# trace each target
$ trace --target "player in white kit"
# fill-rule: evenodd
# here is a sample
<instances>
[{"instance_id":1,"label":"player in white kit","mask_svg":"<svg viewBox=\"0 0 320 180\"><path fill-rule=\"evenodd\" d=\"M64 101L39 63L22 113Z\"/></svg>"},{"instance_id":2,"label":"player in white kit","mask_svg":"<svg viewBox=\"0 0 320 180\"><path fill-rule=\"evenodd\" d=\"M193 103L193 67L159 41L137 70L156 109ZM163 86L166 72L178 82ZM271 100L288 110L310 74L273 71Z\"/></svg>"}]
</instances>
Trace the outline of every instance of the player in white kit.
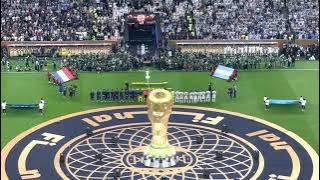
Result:
<instances>
[{"instance_id":1,"label":"player in white kit","mask_svg":"<svg viewBox=\"0 0 320 180\"><path fill-rule=\"evenodd\" d=\"M216 91L214 89L212 92L212 102L216 102Z\"/></svg>"},{"instance_id":2,"label":"player in white kit","mask_svg":"<svg viewBox=\"0 0 320 180\"><path fill-rule=\"evenodd\" d=\"M179 94L178 102L181 103L183 102L183 93L185 93L180 91Z\"/></svg>"},{"instance_id":3,"label":"player in white kit","mask_svg":"<svg viewBox=\"0 0 320 180\"><path fill-rule=\"evenodd\" d=\"M211 92L210 91L206 91L205 94L206 98L206 102L211 102Z\"/></svg>"},{"instance_id":4,"label":"player in white kit","mask_svg":"<svg viewBox=\"0 0 320 180\"><path fill-rule=\"evenodd\" d=\"M198 103L199 99L199 92L195 91L194 94L194 103Z\"/></svg>"},{"instance_id":5,"label":"player in white kit","mask_svg":"<svg viewBox=\"0 0 320 180\"><path fill-rule=\"evenodd\" d=\"M206 92L202 91L200 93L200 102L205 102L205 93Z\"/></svg>"},{"instance_id":6,"label":"player in white kit","mask_svg":"<svg viewBox=\"0 0 320 180\"><path fill-rule=\"evenodd\" d=\"M194 103L194 92L192 90L189 94L190 103Z\"/></svg>"},{"instance_id":7,"label":"player in white kit","mask_svg":"<svg viewBox=\"0 0 320 180\"><path fill-rule=\"evenodd\" d=\"M184 103L188 103L189 95L190 94L186 91L185 93L184 91L183 98Z\"/></svg>"},{"instance_id":8,"label":"player in white kit","mask_svg":"<svg viewBox=\"0 0 320 180\"><path fill-rule=\"evenodd\" d=\"M179 93L181 92L177 91L175 93L175 102L179 102Z\"/></svg>"}]
</instances>

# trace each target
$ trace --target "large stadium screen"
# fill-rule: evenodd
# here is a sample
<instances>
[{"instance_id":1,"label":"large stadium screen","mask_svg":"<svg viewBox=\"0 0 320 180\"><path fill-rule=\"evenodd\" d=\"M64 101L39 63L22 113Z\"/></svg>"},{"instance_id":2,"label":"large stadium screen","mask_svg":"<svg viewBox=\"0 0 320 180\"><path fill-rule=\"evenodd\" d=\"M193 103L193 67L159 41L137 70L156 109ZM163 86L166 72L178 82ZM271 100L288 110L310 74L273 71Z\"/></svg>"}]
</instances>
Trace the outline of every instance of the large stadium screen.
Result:
<instances>
[{"instance_id":1,"label":"large stadium screen","mask_svg":"<svg viewBox=\"0 0 320 180\"><path fill-rule=\"evenodd\" d=\"M132 41L148 40L152 40L155 34L155 26L156 24L155 15L151 14L132 14L128 16L128 24L127 22L129 34L129 40Z\"/></svg>"}]
</instances>

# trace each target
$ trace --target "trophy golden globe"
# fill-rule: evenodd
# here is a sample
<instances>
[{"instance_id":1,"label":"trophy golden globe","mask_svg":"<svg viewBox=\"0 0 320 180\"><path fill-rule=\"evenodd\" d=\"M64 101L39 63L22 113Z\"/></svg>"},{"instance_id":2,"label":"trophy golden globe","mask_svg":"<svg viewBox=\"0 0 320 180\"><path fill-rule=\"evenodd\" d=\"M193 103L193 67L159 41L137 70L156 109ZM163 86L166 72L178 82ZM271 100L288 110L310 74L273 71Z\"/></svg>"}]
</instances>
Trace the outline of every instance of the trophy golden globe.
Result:
<instances>
[{"instance_id":1,"label":"trophy golden globe","mask_svg":"<svg viewBox=\"0 0 320 180\"><path fill-rule=\"evenodd\" d=\"M177 158L175 157L176 153L176 148L169 144L168 137L168 123L172 110L173 102L173 98L170 92L166 90L162 89L156 89L151 91L149 95L147 100L148 112L148 117L152 125L152 136L151 143L146 148L144 152L143 164L148 167L163 168L175 166L177 162Z\"/></svg>"}]
</instances>

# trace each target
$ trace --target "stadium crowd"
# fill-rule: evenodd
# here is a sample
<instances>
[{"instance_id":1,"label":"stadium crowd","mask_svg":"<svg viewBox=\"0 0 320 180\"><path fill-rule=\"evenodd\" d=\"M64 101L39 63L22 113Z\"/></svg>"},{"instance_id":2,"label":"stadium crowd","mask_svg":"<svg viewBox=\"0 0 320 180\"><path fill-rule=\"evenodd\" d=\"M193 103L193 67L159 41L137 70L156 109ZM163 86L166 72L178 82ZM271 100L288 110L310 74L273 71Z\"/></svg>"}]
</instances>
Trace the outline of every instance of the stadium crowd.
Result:
<instances>
[{"instance_id":1,"label":"stadium crowd","mask_svg":"<svg viewBox=\"0 0 320 180\"><path fill-rule=\"evenodd\" d=\"M75 71L95 71L99 72L114 71L126 71L139 68L142 67L142 62L133 57L131 57L128 53L124 52L119 52L117 53L112 53L108 55L98 54L92 54L80 55L64 59L61 62L61 66L67 66L71 69Z\"/></svg>"},{"instance_id":2,"label":"stadium crowd","mask_svg":"<svg viewBox=\"0 0 320 180\"><path fill-rule=\"evenodd\" d=\"M218 65L223 65L237 69L244 69L242 70L256 69L287 68L294 67L295 63L298 58L304 58L312 60L319 59L319 46L312 46L308 48L302 48L294 44L289 44L277 53L265 54L249 54L223 55L205 52L183 52L179 49L166 48L162 49L158 58L152 58L150 66L160 70L172 70L195 71L210 71ZM19 63L16 66L12 65L11 61L4 57L2 59L2 69L9 71L46 71L50 69L54 71L59 68L67 66L68 67L75 72L82 71L104 72L115 71L124 71L137 70L144 66L143 60L132 56L125 51L116 51L118 52L107 54L86 54L67 57L53 58L55 60L50 60L46 57L29 56L17 58Z\"/></svg>"},{"instance_id":3,"label":"stadium crowd","mask_svg":"<svg viewBox=\"0 0 320 180\"><path fill-rule=\"evenodd\" d=\"M160 16L160 22L163 35L169 39L186 39L191 38L206 39L289 39L293 33L294 38L319 39L319 7L316 0L306 0L302 1L296 0L289 1L269 0L262 1L258 0L191 0L157 0L153 1L149 0L111 0L107 1L97 0L78 1L72 0L1 0L1 40L10 41L46 41L91 40L117 38L123 35L125 28L125 15L133 11L157 12Z\"/></svg>"}]
</instances>

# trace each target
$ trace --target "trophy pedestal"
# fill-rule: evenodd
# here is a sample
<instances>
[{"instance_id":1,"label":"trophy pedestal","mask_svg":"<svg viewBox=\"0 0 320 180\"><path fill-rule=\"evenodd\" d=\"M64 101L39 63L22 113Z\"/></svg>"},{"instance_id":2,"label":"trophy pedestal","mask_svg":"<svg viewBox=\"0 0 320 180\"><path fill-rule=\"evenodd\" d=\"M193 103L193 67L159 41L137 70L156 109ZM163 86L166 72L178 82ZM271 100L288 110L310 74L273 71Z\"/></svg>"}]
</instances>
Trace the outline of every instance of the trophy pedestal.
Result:
<instances>
[{"instance_id":1,"label":"trophy pedestal","mask_svg":"<svg viewBox=\"0 0 320 180\"><path fill-rule=\"evenodd\" d=\"M161 168L165 168L175 166L178 162L179 159L178 158L176 154L176 151L174 146L168 145L164 147L155 147L151 145L145 149L143 157L141 159L141 163L143 163L146 167Z\"/></svg>"},{"instance_id":2,"label":"trophy pedestal","mask_svg":"<svg viewBox=\"0 0 320 180\"><path fill-rule=\"evenodd\" d=\"M141 163L143 163L146 167L159 168L166 168L175 166L178 162L178 158L174 155L169 157L160 157L162 158L151 157L147 155L146 155L142 158L141 159Z\"/></svg>"}]
</instances>

